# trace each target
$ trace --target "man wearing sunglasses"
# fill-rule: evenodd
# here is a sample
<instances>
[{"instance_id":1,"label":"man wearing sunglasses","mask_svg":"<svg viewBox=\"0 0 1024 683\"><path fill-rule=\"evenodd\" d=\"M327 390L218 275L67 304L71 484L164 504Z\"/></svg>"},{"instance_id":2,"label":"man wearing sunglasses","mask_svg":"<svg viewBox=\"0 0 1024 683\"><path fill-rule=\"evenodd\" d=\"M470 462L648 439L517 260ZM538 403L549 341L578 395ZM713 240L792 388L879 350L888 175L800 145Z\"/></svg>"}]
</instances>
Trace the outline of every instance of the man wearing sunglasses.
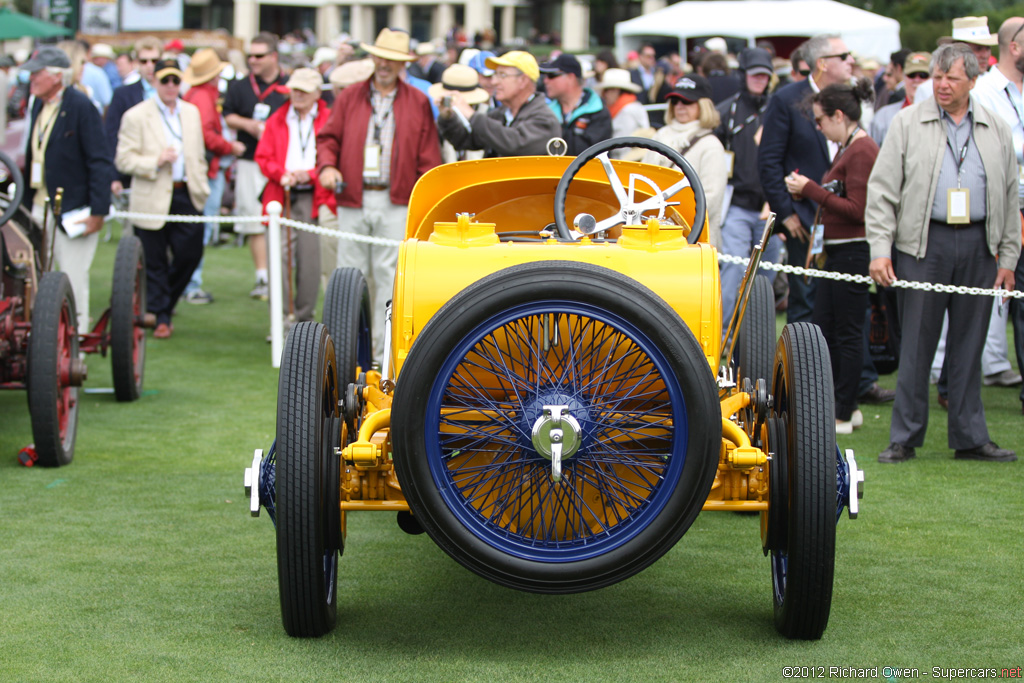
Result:
<instances>
[{"instance_id":1,"label":"man wearing sunglasses","mask_svg":"<svg viewBox=\"0 0 1024 683\"><path fill-rule=\"evenodd\" d=\"M870 135L880 147L895 116L898 112L914 103L918 88L930 78L930 64L931 54L927 52L912 52L904 59L903 74L903 90L904 96L900 101L888 104L876 111L870 125Z\"/></svg>"},{"instance_id":2,"label":"man wearing sunglasses","mask_svg":"<svg viewBox=\"0 0 1024 683\"><path fill-rule=\"evenodd\" d=\"M155 66L156 96L129 110L123 117L115 159L118 170L132 176L133 188L129 203L129 211L156 215L200 215L210 192L200 112L196 106L179 98L183 74L174 59L160 60ZM147 310L157 316L154 337L164 339L172 335L171 318L175 304L181 296L202 256L204 227L200 222L177 222L157 220L134 220L135 232L142 243L146 261L147 291Z\"/></svg>"},{"instance_id":3,"label":"man wearing sunglasses","mask_svg":"<svg viewBox=\"0 0 1024 683\"><path fill-rule=\"evenodd\" d=\"M136 41L133 50L133 70L137 75L137 79L115 89L104 119L104 129L108 144L111 162L117 146L119 129L124 112L145 100L155 96L154 68L161 55L162 46L159 40L152 36L146 36ZM111 185L111 191L118 196L130 182L129 176L117 175Z\"/></svg>"},{"instance_id":4,"label":"man wearing sunglasses","mask_svg":"<svg viewBox=\"0 0 1024 683\"><path fill-rule=\"evenodd\" d=\"M226 124L238 132L237 140L245 145L245 152L237 159L235 182L236 214L244 216L258 216L262 213L261 195L267 182L254 159L255 150L268 118L288 101L287 78L282 74L278 59L278 40L275 35L264 32L258 34L252 39L247 56L248 77L235 80L229 85L224 99L223 110ZM268 299L267 249L264 225L258 222L239 222L234 225L235 233L248 236L255 272L256 285L250 293L252 298Z\"/></svg>"},{"instance_id":5,"label":"man wearing sunglasses","mask_svg":"<svg viewBox=\"0 0 1024 683\"><path fill-rule=\"evenodd\" d=\"M581 64L575 56L563 53L553 60L540 65L540 71L544 78L545 89L549 99L549 106L561 124L561 137L567 141L569 156L576 156L592 145L610 138L612 134L612 121L610 112L596 93L588 88L583 88Z\"/></svg>"}]
</instances>

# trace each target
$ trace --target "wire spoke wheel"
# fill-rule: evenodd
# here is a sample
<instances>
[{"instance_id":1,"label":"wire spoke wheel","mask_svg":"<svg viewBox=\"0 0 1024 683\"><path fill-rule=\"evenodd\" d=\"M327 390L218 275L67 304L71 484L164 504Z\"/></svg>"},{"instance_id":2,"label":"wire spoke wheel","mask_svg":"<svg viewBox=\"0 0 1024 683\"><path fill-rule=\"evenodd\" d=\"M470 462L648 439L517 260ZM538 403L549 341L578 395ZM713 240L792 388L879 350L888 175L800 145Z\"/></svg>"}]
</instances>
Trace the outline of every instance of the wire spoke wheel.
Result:
<instances>
[{"instance_id":1,"label":"wire spoke wheel","mask_svg":"<svg viewBox=\"0 0 1024 683\"><path fill-rule=\"evenodd\" d=\"M115 258L113 283L111 296L110 335L112 374L116 400L124 402L137 400L141 396L144 372L146 341L145 329L142 325L146 304L146 283L145 258L141 242L134 236L124 236L119 242Z\"/></svg>"},{"instance_id":2,"label":"wire spoke wheel","mask_svg":"<svg viewBox=\"0 0 1024 683\"><path fill-rule=\"evenodd\" d=\"M780 491L785 493L785 534L773 524L770 550L775 621L778 631L789 638L819 639L827 626L832 596L835 556L836 520L836 450L834 426L834 398L830 359L825 341L818 327L808 323L797 323L785 326L778 344L773 375L774 418L781 418L783 428L775 431L786 439L778 450L769 442L769 449L785 459L785 467L770 469L770 477L785 476L781 489L775 480L770 481L771 506L777 505Z\"/></svg>"},{"instance_id":3,"label":"wire spoke wheel","mask_svg":"<svg viewBox=\"0 0 1024 683\"><path fill-rule=\"evenodd\" d=\"M396 469L413 512L437 543L463 565L503 585L540 592L568 592L592 589L626 578L653 562L678 541L700 509L714 474L720 436L717 421L710 430L703 417L717 410L713 376L692 335L672 309L637 282L597 266L550 261L509 268L472 285L446 305L422 331L400 375L393 415Z\"/></svg>"}]
</instances>

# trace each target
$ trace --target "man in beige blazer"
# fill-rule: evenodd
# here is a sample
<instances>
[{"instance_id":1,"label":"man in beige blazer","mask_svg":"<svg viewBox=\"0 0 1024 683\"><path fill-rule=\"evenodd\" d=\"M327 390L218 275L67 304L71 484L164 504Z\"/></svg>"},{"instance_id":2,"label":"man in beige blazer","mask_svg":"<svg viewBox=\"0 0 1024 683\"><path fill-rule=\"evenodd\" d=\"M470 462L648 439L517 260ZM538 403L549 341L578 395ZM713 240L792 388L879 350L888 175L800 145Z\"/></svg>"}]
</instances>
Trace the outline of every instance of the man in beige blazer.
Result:
<instances>
[{"instance_id":1,"label":"man in beige blazer","mask_svg":"<svg viewBox=\"0 0 1024 683\"><path fill-rule=\"evenodd\" d=\"M198 108L178 98L183 73L174 60L161 60L156 65L154 78L157 97L148 99L128 110L121 121L115 160L118 170L133 177L129 206L129 211L159 215L201 215L209 190L201 121ZM168 338L172 335L171 315L203 253L203 224L167 221L162 218L132 220L143 246L147 268L147 309L157 317L156 338ZM174 257L169 262L168 251Z\"/></svg>"}]
</instances>

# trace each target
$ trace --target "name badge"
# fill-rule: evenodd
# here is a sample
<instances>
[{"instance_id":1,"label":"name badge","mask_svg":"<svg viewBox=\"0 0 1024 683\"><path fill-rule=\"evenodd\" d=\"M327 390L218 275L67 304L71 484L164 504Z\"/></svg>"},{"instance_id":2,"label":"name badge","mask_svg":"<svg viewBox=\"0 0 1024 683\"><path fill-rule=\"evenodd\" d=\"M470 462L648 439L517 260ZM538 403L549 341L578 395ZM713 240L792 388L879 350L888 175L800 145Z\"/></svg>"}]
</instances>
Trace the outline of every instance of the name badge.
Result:
<instances>
[{"instance_id":1,"label":"name badge","mask_svg":"<svg viewBox=\"0 0 1024 683\"><path fill-rule=\"evenodd\" d=\"M965 224L970 222L970 216L969 211L970 207L969 188L951 188L947 190L947 223L952 224Z\"/></svg>"},{"instance_id":2,"label":"name badge","mask_svg":"<svg viewBox=\"0 0 1024 683\"><path fill-rule=\"evenodd\" d=\"M270 114L270 107L267 103L261 102L255 105L252 118L257 121L261 122L266 121Z\"/></svg>"},{"instance_id":3,"label":"name badge","mask_svg":"<svg viewBox=\"0 0 1024 683\"><path fill-rule=\"evenodd\" d=\"M32 162L31 169L30 186L35 187L41 186L42 182L42 166L40 162Z\"/></svg>"},{"instance_id":4,"label":"name badge","mask_svg":"<svg viewBox=\"0 0 1024 683\"><path fill-rule=\"evenodd\" d=\"M824 250L824 224L814 224L811 229L811 241L810 254L814 256L822 254Z\"/></svg>"},{"instance_id":5,"label":"name badge","mask_svg":"<svg viewBox=\"0 0 1024 683\"><path fill-rule=\"evenodd\" d=\"M380 145L374 144L368 144L364 149L364 176L380 176L380 165L381 149Z\"/></svg>"},{"instance_id":6,"label":"name badge","mask_svg":"<svg viewBox=\"0 0 1024 683\"><path fill-rule=\"evenodd\" d=\"M734 171L735 157L735 153L729 149L724 151L725 158L725 162L727 174L727 179L731 179L733 175Z\"/></svg>"}]
</instances>

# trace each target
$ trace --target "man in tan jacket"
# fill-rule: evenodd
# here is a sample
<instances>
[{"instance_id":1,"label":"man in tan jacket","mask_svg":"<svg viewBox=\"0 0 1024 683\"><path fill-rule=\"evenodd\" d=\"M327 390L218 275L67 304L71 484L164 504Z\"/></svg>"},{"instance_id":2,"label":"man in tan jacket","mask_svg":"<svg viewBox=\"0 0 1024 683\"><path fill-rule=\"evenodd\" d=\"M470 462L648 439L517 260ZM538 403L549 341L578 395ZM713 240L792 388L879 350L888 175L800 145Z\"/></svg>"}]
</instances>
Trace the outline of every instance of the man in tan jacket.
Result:
<instances>
[{"instance_id":1,"label":"man in tan jacket","mask_svg":"<svg viewBox=\"0 0 1024 683\"><path fill-rule=\"evenodd\" d=\"M210 191L208 181L200 115L196 106L178 99L183 74L174 60L161 60L155 67L156 98L146 100L127 111L121 122L115 159L118 170L132 176L132 192L129 205L129 211L159 215L200 215ZM171 317L174 307L202 256L204 225L199 222L184 223L155 218L132 221L143 245L147 267L147 309L158 317L155 338L169 338L172 333Z\"/></svg>"},{"instance_id":2,"label":"man in tan jacket","mask_svg":"<svg viewBox=\"0 0 1024 683\"><path fill-rule=\"evenodd\" d=\"M980 69L969 48L961 43L942 46L932 55L931 68L935 97L902 110L893 121L869 179L865 224L871 251L870 274L879 285L890 286L897 278L957 286L1014 289L1014 270L1021 247L1020 215L1018 211L1018 168L1010 131L1005 123L970 97ZM899 289L900 324L904 331L889 447L879 455L879 462L894 463L914 458L916 447L923 445L927 426L930 365L941 331L944 314L948 309L950 334L948 340L949 399L948 444L956 458L1000 462L1016 460L1016 454L990 441L981 398L981 354L993 300L966 295Z\"/></svg>"}]
</instances>

